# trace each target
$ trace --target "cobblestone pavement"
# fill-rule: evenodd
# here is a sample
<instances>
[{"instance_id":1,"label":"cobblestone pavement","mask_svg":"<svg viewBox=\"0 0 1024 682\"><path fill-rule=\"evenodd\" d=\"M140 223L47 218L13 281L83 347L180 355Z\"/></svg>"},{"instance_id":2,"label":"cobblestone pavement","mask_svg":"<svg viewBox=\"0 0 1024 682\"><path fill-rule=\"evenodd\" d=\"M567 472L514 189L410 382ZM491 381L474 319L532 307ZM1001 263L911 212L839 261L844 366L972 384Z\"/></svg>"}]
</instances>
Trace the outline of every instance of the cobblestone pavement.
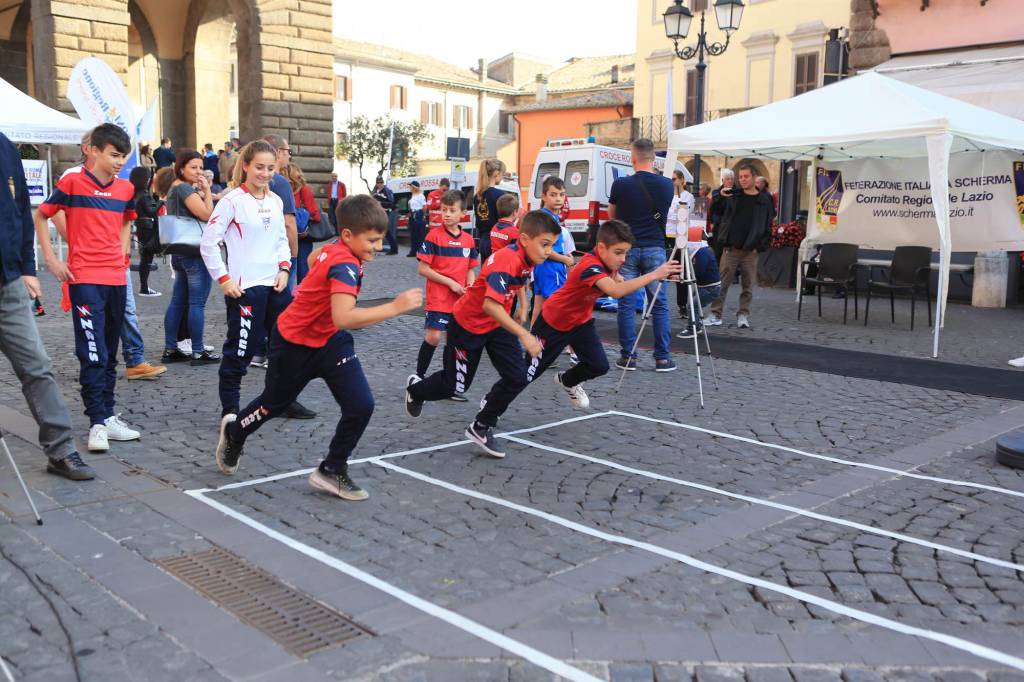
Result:
<instances>
[{"instance_id":1,"label":"cobblestone pavement","mask_svg":"<svg viewBox=\"0 0 1024 682\"><path fill-rule=\"evenodd\" d=\"M677 373L631 372L616 395L617 374L587 384L595 412L612 410L700 427L704 432L613 413L521 433L504 461L481 458L464 444L383 460L401 471L366 462L352 465L352 475L372 493L365 504L343 504L313 493L302 474L205 494L206 498L273 531L605 680L720 682L1021 681L1024 672L921 637L909 636L686 564L635 545L640 542L925 630L948 634L1019 657L1024 639L1024 580L1009 564L1024 564L1024 496L852 466L863 464L1024 492L1024 473L994 465L993 437L1024 422L1024 406L1003 400L740 362L719 361L720 390L709 390L706 410L697 406L693 372L685 361ZM113 443L110 456L89 456L101 480L79 485L44 475L20 389L5 360L0 362L0 422L48 523L37 530L11 477L0 477L0 507L14 523L0 524L0 545L53 600L73 639L85 679L408 680L551 680L552 672L401 603L180 492L226 484L211 461L219 411L216 367L175 366L155 382L118 382L119 411L145 434L139 443ZM374 636L298 659L154 566L157 560L222 546L372 629ZM455 442L495 374L485 360L467 403L429 403L418 421L404 414L401 390L421 335L422 319L410 315L355 333L357 349L375 395L377 412L355 456L363 458ZM45 602L8 560L0 558L0 653L18 679L73 679L63 634ZM760 289L755 299L755 336L901 355L928 344L923 326L911 334L879 317L868 329L810 315L799 324L786 293ZM274 420L248 441L237 482L316 466L334 427L336 408L322 383L306 389L301 401L323 414L310 421ZM950 313L945 360L1002 367L1007 331L1019 313L953 307ZM54 282L45 277L49 314L38 320L80 435L85 433L68 319L56 306ZM499 428L517 430L579 417L547 376L518 400ZM367 267L363 299L381 298L419 283L410 258L383 258ZM727 496L723 492L769 501L986 557L989 562ZM138 300L149 359L158 358L166 296ZM224 334L223 304L213 295L207 310L207 341L219 346ZM243 381L243 398L258 393L264 375L257 369ZM628 538L634 546L615 545L593 531ZM152 284L168 293L165 266Z\"/></svg>"}]
</instances>

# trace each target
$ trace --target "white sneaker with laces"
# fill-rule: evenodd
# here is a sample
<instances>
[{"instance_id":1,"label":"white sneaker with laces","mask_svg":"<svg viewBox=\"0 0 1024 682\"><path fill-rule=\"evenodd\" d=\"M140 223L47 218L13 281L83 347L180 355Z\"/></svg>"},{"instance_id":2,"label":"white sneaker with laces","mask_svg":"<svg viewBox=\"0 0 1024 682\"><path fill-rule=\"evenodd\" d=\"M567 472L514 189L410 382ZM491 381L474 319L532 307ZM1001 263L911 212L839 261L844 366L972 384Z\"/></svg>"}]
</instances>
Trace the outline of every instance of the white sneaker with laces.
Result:
<instances>
[{"instance_id":1,"label":"white sneaker with laces","mask_svg":"<svg viewBox=\"0 0 1024 682\"><path fill-rule=\"evenodd\" d=\"M1018 358L1009 360L1008 363L1010 365L1019 368L1024 368L1024 356Z\"/></svg>"},{"instance_id":2,"label":"white sneaker with laces","mask_svg":"<svg viewBox=\"0 0 1024 682\"><path fill-rule=\"evenodd\" d=\"M563 373L560 372L555 375L555 383L564 390L569 397L572 403L575 407L583 409L589 407L590 404L588 395L582 387L582 385L577 385L572 387L568 387L563 384L562 379Z\"/></svg>"},{"instance_id":3,"label":"white sneaker with laces","mask_svg":"<svg viewBox=\"0 0 1024 682\"><path fill-rule=\"evenodd\" d=\"M177 347L181 352L191 356L192 350L192 344L190 339L185 339L187 340L177 341Z\"/></svg>"},{"instance_id":4,"label":"white sneaker with laces","mask_svg":"<svg viewBox=\"0 0 1024 682\"><path fill-rule=\"evenodd\" d=\"M102 424L96 424L90 428L87 447L90 452L106 452L109 450L108 435L108 431L106 426Z\"/></svg>"},{"instance_id":5,"label":"white sneaker with laces","mask_svg":"<svg viewBox=\"0 0 1024 682\"><path fill-rule=\"evenodd\" d=\"M703 319L704 325L709 326L721 326L723 323L721 319L716 314L712 313Z\"/></svg>"},{"instance_id":6,"label":"white sneaker with laces","mask_svg":"<svg viewBox=\"0 0 1024 682\"><path fill-rule=\"evenodd\" d=\"M128 441L140 439L141 433L133 429L122 420L121 421L119 413L105 420L105 424L107 432L107 436L110 440L121 441Z\"/></svg>"},{"instance_id":7,"label":"white sneaker with laces","mask_svg":"<svg viewBox=\"0 0 1024 682\"><path fill-rule=\"evenodd\" d=\"M750 324L747 316L740 313L737 317L737 327L740 329L750 329Z\"/></svg>"}]
</instances>

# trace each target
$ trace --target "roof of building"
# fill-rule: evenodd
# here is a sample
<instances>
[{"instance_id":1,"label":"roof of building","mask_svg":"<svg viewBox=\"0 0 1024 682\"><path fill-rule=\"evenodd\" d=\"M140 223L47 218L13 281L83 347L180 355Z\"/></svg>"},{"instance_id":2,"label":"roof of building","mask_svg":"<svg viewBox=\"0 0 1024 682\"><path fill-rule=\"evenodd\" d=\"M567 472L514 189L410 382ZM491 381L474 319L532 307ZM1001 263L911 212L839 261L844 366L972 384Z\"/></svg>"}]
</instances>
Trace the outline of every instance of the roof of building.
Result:
<instances>
[{"instance_id":1,"label":"roof of building","mask_svg":"<svg viewBox=\"0 0 1024 682\"><path fill-rule=\"evenodd\" d=\"M606 89L574 97L548 99L528 103L517 107L513 107L505 110L511 113L592 108L627 105L633 105L633 89Z\"/></svg>"},{"instance_id":2,"label":"roof of building","mask_svg":"<svg viewBox=\"0 0 1024 682\"><path fill-rule=\"evenodd\" d=\"M611 55L610 56L575 58L547 73L548 83L548 92L563 92L582 91L613 87L631 88L634 82L635 62L635 54ZM536 92L536 81L523 85L518 91L523 94ZM613 69L618 66L618 83L612 83Z\"/></svg>"},{"instance_id":3,"label":"roof of building","mask_svg":"<svg viewBox=\"0 0 1024 682\"><path fill-rule=\"evenodd\" d=\"M419 80L505 94L514 94L518 91L503 82L488 78L481 81L476 71L451 64L422 53L416 53L387 46L334 37L335 57L340 60L381 66L411 73Z\"/></svg>"}]
</instances>

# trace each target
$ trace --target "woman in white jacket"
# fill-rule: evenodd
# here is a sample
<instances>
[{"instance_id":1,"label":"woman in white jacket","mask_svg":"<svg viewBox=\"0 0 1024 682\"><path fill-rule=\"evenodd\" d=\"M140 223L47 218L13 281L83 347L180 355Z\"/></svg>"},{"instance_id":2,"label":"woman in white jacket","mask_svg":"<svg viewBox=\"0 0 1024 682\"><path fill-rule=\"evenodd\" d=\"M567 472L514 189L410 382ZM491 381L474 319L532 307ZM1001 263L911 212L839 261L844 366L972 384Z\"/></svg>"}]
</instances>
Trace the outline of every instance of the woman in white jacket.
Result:
<instances>
[{"instance_id":1,"label":"woman in white jacket","mask_svg":"<svg viewBox=\"0 0 1024 682\"><path fill-rule=\"evenodd\" d=\"M220 199L204 230L200 248L202 258L213 279L222 286L227 307L227 332L219 372L219 391L223 415L238 411L241 379L245 375L257 343L273 329L278 316L291 301L288 285L291 261L281 199L268 188L275 171L276 151L268 142L257 140L243 147L236 165L235 187ZM220 243L226 247L227 264L222 257Z\"/></svg>"}]
</instances>

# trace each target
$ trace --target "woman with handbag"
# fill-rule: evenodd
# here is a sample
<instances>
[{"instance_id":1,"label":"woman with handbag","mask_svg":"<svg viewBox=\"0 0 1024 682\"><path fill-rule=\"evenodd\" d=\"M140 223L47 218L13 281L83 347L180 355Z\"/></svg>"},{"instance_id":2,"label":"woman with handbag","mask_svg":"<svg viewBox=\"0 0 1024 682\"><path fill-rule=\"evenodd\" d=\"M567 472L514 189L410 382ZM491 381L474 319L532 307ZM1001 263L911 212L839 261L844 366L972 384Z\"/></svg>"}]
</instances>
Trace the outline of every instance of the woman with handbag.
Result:
<instances>
[{"instance_id":1,"label":"woman with handbag","mask_svg":"<svg viewBox=\"0 0 1024 682\"><path fill-rule=\"evenodd\" d=\"M296 163L292 162L286 165L282 174L288 179L294 194L298 232L298 250L297 257L292 260L292 285L293 289L301 284L309 269L308 258L313 249L313 240L309 230L312 225L320 222L322 218L320 209L300 167ZM304 226L298 225L299 219L299 209L305 210L307 219Z\"/></svg>"},{"instance_id":2,"label":"woman with handbag","mask_svg":"<svg viewBox=\"0 0 1024 682\"><path fill-rule=\"evenodd\" d=\"M135 231L140 257L138 270L140 283L139 297L159 297L162 293L150 289L148 282L154 256L160 252L160 246L157 228L158 215L164 204L158 199L151 190L154 168L146 166L138 166L130 172L129 180L135 188L134 201L136 210Z\"/></svg>"},{"instance_id":3,"label":"woman with handbag","mask_svg":"<svg viewBox=\"0 0 1024 682\"><path fill-rule=\"evenodd\" d=\"M279 196L268 188L275 171L276 151L269 143L258 139L242 148L237 164L239 184L220 200L204 230L200 250L205 266L223 290L227 311L227 332L219 374L219 391L223 416L238 412L241 383L256 349L256 341L273 330L278 316L292 300L288 287L292 259L285 226L283 203ZM226 250L227 264L222 257L221 242Z\"/></svg>"},{"instance_id":4,"label":"woman with handbag","mask_svg":"<svg viewBox=\"0 0 1024 682\"><path fill-rule=\"evenodd\" d=\"M200 255L199 246L204 225L212 213L213 205L211 188L203 173L203 158L196 150L179 150L174 167L175 177L166 199L167 221L161 220L161 239L165 253L171 254L171 265L174 276L173 292L165 316L165 348L162 358L164 362L180 362L190 359L192 366L220 363L220 356L204 349L203 336L206 303L213 282ZM186 309L192 345L191 358L177 347L177 332Z\"/></svg>"}]
</instances>

